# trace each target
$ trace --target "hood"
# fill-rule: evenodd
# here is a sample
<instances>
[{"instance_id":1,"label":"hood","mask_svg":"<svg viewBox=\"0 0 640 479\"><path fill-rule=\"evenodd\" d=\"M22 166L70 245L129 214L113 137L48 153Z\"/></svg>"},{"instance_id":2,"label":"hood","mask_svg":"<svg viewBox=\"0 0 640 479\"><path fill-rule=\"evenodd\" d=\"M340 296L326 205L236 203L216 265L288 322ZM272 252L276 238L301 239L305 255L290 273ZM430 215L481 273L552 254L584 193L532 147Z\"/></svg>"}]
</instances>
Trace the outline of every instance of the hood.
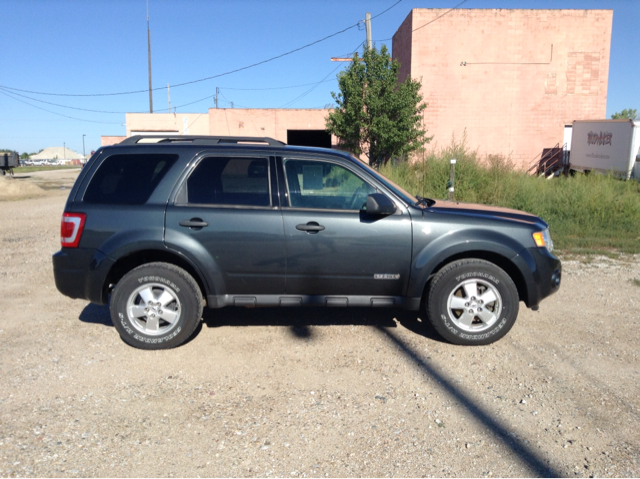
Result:
<instances>
[{"instance_id":1,"label":"hood","mask_svg":"<svg viewBox=\"0 0 640 479\"><path fill-rule=\"evenodd\" d=\"M508 208L470 203L464 203L452 201L438 200L430 207L426 210L437 213L461 215L468 216L486 218L494 218L504 220L508 220L530 224L537 224L544 228L548 226L544 221L535 215L522 211Z\"/></svg>"}]
</instances>

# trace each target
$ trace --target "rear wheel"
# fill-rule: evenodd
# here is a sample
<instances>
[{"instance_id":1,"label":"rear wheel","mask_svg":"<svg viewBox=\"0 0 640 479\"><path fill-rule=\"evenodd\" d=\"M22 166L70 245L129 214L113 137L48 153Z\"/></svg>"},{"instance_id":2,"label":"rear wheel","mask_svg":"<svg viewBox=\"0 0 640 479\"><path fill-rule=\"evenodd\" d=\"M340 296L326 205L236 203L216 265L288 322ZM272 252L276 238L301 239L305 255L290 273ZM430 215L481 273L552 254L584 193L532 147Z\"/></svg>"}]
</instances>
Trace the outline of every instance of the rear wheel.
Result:
<instances>
[{"instance_id":1,"label":"rear wheel","mask_svg":"<svg viewBox=\"0 0 640 479\"><path fill-rule=\"evenodd\" d=\"M500 268L494 264L480 259L466 259L453 262L441 269L432 280L427 296L427 316L434 328L446 339L454 344L469 345L481 345L493 343L507 334L515 322L518 314L519 304L518 292L511 278Z\"/></svg>"},{"instance_id":2,"label":"rear wheel","mask_svg":"<svg viewBox=\"0 0 640 479\"><path fill-rule=\"evenodd\" d=\"M189 338L199 323L202 313L202 295L196 282L186 271L174 265L166 263L150 263L136 268L125 275L117 284L111 296L110 312L113 323L125 342L135 347L143 349L166 349L178 346Z\"/></svg>"}]
</instances>

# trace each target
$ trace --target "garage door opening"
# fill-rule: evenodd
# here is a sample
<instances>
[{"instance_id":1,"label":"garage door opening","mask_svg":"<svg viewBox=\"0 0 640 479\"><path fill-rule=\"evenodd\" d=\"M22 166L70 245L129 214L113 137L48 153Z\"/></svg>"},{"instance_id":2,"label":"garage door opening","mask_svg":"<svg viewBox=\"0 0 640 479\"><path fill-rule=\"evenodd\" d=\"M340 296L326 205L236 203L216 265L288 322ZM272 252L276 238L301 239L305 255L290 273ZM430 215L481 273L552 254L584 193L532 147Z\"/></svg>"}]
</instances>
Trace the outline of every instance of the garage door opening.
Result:
<instances>
[{"instance_id":1,"label":"garage door opening","mask_svg":"<svg viewBox=\"0 0 640 479\"><path fill-rule=\"evenodd\" d=\"M331 135L323 130L287 130L287 145L331 148Z\"/></svg>"}]
</instances>

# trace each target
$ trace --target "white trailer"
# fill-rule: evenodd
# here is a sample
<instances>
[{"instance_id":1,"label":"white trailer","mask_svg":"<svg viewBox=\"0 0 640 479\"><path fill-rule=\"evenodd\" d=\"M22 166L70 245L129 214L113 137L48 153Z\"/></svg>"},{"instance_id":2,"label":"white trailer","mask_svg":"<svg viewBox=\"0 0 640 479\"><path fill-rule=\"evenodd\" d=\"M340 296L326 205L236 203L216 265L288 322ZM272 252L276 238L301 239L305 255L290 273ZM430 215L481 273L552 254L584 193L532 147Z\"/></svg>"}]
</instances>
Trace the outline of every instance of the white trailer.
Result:
<instances>
[{"instance_id":1,"label":"white trailer","mask_svg":"<svg viewBox=\"0 0 640 479\"><path fill-rule=\"evenodd\" d=\"M640 121L624 120L594 120L574 121L570 138L570 169L585 172L593 171L603 173L610 173L623 179L634 178L640 180Z\"/></svg>"}]
</instances>

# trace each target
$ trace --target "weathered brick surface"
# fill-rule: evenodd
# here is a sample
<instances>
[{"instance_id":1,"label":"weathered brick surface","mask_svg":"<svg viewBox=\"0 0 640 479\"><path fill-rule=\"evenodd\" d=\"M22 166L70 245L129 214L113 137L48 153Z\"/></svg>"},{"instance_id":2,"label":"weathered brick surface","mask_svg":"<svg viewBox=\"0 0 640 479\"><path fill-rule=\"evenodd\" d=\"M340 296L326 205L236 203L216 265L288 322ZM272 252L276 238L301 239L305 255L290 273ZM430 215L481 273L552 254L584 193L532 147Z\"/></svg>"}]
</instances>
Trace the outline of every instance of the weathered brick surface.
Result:
<instances>
[{"instance_id":1,"label":"weathered brick surface","mask_svg":"<svg viewBox=\"0 0 640 479\"><path fill-rule=\"evenodd\" d=\"M418 28L445 13L447 9L413 9L393 37L393 56L401 62L401 77L408 75L422 81L422 92L428 105L424 118L429 134L434 136L432 144L447 145L453 136L459 140L465 133L469 146L482 154L499 153L508 156L522 166L528 165L543 149L562 142L564 125L580 119L605 119L610 46L613 12L609 10L515 10L501 9L485 10L463 9L453 11L423 28Z\"/></svg>"}]
</instances>

